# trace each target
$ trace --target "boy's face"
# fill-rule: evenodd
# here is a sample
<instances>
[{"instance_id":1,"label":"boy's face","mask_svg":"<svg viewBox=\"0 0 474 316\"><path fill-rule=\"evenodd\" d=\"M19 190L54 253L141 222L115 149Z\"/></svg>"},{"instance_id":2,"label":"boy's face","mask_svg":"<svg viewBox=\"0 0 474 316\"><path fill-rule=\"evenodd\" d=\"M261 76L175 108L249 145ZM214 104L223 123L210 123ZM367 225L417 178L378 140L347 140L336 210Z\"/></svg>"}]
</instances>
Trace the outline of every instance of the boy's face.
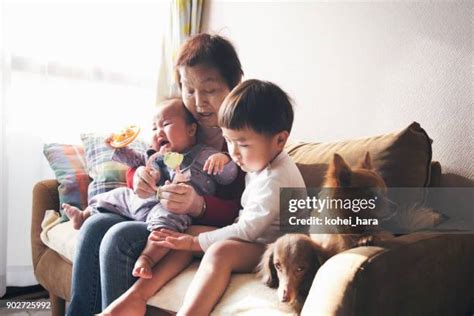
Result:
<instances>
[{"instance_id":1,"label":"boy's face","mask_svg":"<svg viewBox=\"0 0 474 316\"><path fill-rule=\"evenodd\" d=\"M196 124L188 124L186 121L186 113L181 103L175 104L169 103L171 104L164 105L159 108L154 118L153 125L153 132L152 145L153 149L163 153L172 151L175 152L182 152L195 144Z\"/></svg>"},{"instance_id":2,"label":"boy's face","mask_svg":"<svg viewBox=\"0 0 474 316\"><path fill-rule=\"evenodd\" d=\"M288 132L282 132L272 136L257 133L251 129L247 128L240 130L235 130L224 128L222 128L223 135L226 140L228 146L228 150L232 158L240 168L246 172L253 172L260 171L266 167L282 150L288 136Z\"/></svg>"}]
</instances>

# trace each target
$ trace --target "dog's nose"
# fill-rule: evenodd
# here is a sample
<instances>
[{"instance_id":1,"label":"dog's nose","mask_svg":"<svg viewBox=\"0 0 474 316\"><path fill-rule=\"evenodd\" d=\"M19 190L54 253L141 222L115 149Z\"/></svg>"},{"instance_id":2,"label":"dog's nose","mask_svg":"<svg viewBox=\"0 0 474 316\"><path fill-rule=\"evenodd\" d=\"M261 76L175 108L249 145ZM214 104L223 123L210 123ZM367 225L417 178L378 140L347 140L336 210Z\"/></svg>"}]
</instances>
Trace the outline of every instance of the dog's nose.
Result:
<instances>
[{"instance_id":1,"label":"dog's nose","mask_svg":"<svg viewBox=\"0 0 474 316\"><path fill-rule=\"evenodd\" d=\"M282 296L282 300L280 300L284 303L288 302L289 300L289 298L287 290L283 290Z\"/></svg>"}]
</instances>

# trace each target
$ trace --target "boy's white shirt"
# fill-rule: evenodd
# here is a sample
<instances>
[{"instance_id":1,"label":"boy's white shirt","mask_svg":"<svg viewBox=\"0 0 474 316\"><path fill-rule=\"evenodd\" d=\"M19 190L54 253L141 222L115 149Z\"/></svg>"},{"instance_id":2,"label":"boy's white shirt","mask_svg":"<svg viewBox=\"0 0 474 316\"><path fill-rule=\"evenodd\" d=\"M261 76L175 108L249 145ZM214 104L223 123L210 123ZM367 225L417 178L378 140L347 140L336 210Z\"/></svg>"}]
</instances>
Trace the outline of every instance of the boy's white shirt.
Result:
<instances>
[{"instance_id":1,"label":"boy's white shirt","mask_svg":"<svg viewBox=\"0 0 474 316\"><path fill-rule=\"evenodd\" d=\"M305 184L300 172L296 165L286 152L282 151L267 167L258 172L248 172L245 178L245 189L241 198L242 210L240 210L239 216L234 224L212 231L199 234L198 238L201 248L205 251L214 243L221 240L236 239L252 242L265 243L270 243L274 241L282 235L279 224L279 211L280 188L304 188Z\"/></svg>"}]
</instances>

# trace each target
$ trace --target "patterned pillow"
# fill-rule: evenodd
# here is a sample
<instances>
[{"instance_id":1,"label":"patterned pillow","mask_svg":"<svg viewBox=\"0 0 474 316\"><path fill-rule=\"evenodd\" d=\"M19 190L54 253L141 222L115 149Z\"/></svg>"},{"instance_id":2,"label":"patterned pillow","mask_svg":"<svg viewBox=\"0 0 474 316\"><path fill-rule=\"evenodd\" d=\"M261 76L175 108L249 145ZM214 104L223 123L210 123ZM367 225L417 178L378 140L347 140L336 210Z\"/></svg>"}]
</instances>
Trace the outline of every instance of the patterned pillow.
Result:
<instances>
[{"instance_id":1,"label":"patterned pillow","mask_svg":"<svg viewBox=\"0 0 474 316\"><path fill-rule=\"evenodd\" d=\"M84 149L83 146L52 143L44 145L43 152L53 171L59 184L58 188L60 205L63 203L67 203L83 209L87 206L87 189L91 180L88 175L84 153Z\"/></svg>"},{"instance_id":2,"label":"patterned pillow","mask_svg":"<svg viewBox=\"0 0 474 316\"><path fill-rule=\"evenodd\" d=\"M118 187L125 186L126 182L125 174L128 167L118 162L112 161L113 149L109 147L105 144L105 139L106 135L102 135L93 133L80 134L86 153L86 162L88 174L94 180L89 184L88 191L88 200L100 193L106 192ZM136 140L129 146L140 151L146 151L146 144L138 140Z\"/></svg>"}]
</instances>

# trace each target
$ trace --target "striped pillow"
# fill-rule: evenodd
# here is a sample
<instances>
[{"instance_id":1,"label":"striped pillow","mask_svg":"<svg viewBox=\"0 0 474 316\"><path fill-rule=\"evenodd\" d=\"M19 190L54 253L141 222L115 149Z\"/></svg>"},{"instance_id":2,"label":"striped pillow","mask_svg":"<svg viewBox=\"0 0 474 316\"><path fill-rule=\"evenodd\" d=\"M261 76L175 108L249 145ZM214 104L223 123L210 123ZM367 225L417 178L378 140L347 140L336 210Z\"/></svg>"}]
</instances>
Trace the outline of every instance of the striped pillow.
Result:
<instances>
[{"instance_id":1,"label":"striped pillow","mask_svg":"<svg viewBox=\"0 0 474 316\"><path fill-rule=\"evenodd\" d=\"M60 205L63 203L67 203L75 206L83 210L88 204L87 195L87 190L90 180L86 167L86 163L84 153L84 147L77 145L73 145L52 143L50 144L45 144L43 148L43 152L53 171L59 184L58 188Z\"/></svg>"},{"instance_id":2,"label":"striped pillow","mask_svg":"<svg viewBox=\"0 0 474 316\"><path fill-rule=\"evenodd\" d=\"M100 193L106 192L118 187L126 186L126 181L125 174L128 167L118 162L112 161L113 150L105 144L105 135L103 135L92 133L80 134L86 153L86 162L88 174L94 180L89 184L88 191L88 200ZM146 151L146 146L143 142L136 140L129 146L137 150L142 151Z\"/></svg>"}]
</instances>

